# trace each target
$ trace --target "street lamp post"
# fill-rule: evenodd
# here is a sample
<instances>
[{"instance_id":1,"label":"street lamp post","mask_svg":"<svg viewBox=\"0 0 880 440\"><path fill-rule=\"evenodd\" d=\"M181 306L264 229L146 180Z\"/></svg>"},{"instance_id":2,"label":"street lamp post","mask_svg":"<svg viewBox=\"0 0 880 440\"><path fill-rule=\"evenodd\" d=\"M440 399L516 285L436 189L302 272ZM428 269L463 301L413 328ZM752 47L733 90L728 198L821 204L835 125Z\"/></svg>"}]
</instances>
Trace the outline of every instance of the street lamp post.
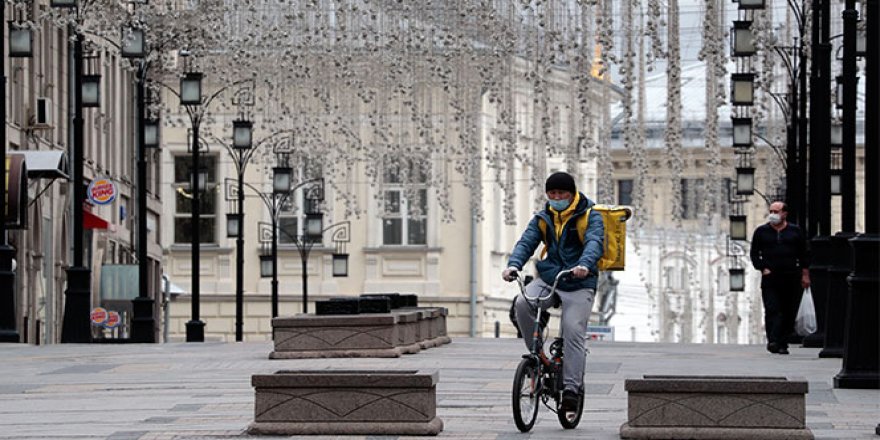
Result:
<instances>
[{"instance_id":1,"label":"street lamp post","mask_svg":"<svg viewBox=\"0 0 880 440\"><path fill-rule=\"evenodd\" d=\"M12 263L15 253L14 249L9 245L7 238L6 224L8 219L7 190L6 181L8 177L6 171L7 156L6 151L6 78L5 73L6 41L2 41L0 52L0 73L3 77L3 81L0 85L3 105L0 111L0 120L3 124L0 128L0 342L19 342L20 336L16 329L15 298L15 273L12 267ZM32 50L32 34L28 28L18 28L21 33L15 36L13 22L10 22L10 57L30 57ZM5 20L5 4L0 10L0 26Z\"/></svg>"},{"instance_id":2,"label":"street lamp post","mask_svg":"<svg viewBox=\"0 0 880 440\"><path fill-rule=\"evenodd\" d=\"M69 34L73 36L72 49L73 70L72 100L74 111L72 126L73 135L72 148L73 165L71 180L73 188L73 264L67 270L67 288L65 292L65 305L61 339L61 343L83 343L91 341L91 330L89 320L89 312L91 305L91 270L84 265L83 256L84 249L83 228L83 207L85 196L83 172L84 148L83 115L83 35L77 31L78 25L72 24L68 26ZM77 0L52 0L51 7L72 8L75 23L81 22Z\"/></svg>"}]
</instances>

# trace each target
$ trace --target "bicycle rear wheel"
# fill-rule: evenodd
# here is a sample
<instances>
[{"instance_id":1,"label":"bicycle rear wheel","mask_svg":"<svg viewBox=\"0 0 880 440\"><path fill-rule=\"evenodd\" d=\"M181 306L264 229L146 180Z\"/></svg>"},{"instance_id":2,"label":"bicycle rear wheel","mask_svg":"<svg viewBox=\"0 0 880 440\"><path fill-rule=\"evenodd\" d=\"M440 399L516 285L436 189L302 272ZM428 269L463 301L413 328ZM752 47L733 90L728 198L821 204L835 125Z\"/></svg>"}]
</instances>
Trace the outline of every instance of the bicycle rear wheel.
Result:
<instances>
[{"instance_id":1,"label":"bicycle rear wheel","mask_svg":"<svg viewBox=\"0 0 880 440\"><path fill-rule=\"evenodd\" d=\"M514 419L517 428L522 432L527 432L531 430L536 420L542 386L539 369L536 360L529 358L525 358L520 363L516 371L513 383L512 396L512 403Z\"/></svg>"},{"instance_id":2,"label":"bicycle rear wheel","mask_svg":"<svg viewBox=\"0 0 880 440\"><path fill-rule=\"evenodd\" d=\"M580 392L578 396L578 402L576 411L563 411L558 405L557 412L558 419L563 428L568 429L573 429L577 427L581 419L584 403L584 393Z\"/></svg>"}]
</instances>

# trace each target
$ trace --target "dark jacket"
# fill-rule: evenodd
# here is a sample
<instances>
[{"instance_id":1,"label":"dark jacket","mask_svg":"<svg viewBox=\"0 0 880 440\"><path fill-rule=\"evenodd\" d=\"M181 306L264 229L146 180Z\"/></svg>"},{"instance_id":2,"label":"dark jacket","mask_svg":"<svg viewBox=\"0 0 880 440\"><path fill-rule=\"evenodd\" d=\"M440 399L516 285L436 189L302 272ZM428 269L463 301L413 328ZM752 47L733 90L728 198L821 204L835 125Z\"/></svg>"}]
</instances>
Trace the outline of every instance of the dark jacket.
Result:
<instances>
[{"instance_id":1,"label":"dark jacket","mask_svg":"<svg viewBox=\"0 0 880 440\"><path fill-rule=\"evenodd\" d=\"M577 237L577 218L584 215L595 203L580 192L579 203L565 225L558 241L554 232L554 223L556 215L549 209L549 203L534 216L514 247L508 262L508 267L522 268L535 251L544 238L538 223L540 218L546 222L547 253L545 258L536 263L538 274L544 282L552 285L558 272L578 266L588 267L590 274L584 279L573 278L559 281L558 289L565 291L570 291L588 288L596 289L598 274L597 262L603 254L604 226L601 215L595 211L590 212L584 240Z\"/></svg>"},{"instance_id":2,"label":"dark jacket","mask_svg":"<svg viewBox=\"0 0 880 440\"><path fill-rule=\"evenodd\" d=\"M764 224L755 229L753 234L750 253L751 260L755 269L761 271L768 268L772 274L781 275L791 275L800 274L802 269L810 267L810 254L805 235L802 229L796 225L789 222L784 229L777 231L769 224Z\"/></svg>"}]
</instances>

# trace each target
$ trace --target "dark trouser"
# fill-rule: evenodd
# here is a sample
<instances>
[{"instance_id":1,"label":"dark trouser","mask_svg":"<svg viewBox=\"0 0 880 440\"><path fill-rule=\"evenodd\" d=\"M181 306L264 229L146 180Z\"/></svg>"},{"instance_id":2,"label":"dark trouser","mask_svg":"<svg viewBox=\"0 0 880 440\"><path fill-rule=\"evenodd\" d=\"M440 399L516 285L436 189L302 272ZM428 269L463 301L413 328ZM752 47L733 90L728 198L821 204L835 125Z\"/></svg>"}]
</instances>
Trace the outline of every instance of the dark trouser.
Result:
<instances>
[{"instance_id":1,"label":"dark trouser","mask_svg":"<svg viewBox=\"0 0 880 440\"><path fill-rule=\"evenodd\" d=\"M800 274L772 274L762 277L762 296L764 308L765 329L768 342L777 344L779 348L788 347L787 337L793 331L796 314L803 292Z\"/></svg>"}]
</instances>

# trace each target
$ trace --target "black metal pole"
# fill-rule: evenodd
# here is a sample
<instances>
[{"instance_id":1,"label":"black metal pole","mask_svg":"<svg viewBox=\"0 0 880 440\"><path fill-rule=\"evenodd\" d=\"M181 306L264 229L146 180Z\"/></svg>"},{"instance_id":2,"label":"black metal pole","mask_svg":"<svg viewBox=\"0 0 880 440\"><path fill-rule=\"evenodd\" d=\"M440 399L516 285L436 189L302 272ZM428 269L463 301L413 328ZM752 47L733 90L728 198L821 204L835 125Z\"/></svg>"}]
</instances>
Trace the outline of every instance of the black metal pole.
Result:
<instances>
[{"instance_id":1,"label":"black metal pole","mask_svg":"<svg viewBox=\"0 0 880 440\"><path fill-rule=\"evenodd\" d=\"M308 265L309 249L306 247L310 245L305 241L307 240L304 236L303 241L304 251L301 256L302 272L303 294L302 303L303 309L303 313L306 314L308 313L308 272L307 274Z\"/></svg>"},{"instance_id":2,"label":"black metal pole","mask_svg":"<svg viewBox=\"0 0 880 440\"><path fill-rule=\"evenodd\" d=\"M790 84L789 107L790 122L787 131L786 164L786 202L789 207L789 212L797 216L803 208L798 203L798 198L797 194L802 191L799 178L798 151L797 137L798 121L798 85L796 81L796 72L792 72L792 83ZM791 66L793 70L796 68L797 58L793 55L794 61Z\"/></svg>"},{"instance_id":3,"label":"black metal pole","mask_svg":"<svg viewBox=\"0 0 880 440\"><path fill-rule=\"evenodd\" d=\"M808 141L807 137L808 129L809 117L807 113L807 103L809 99L807 81L807 65L805 56L804 39L802 35L797 49L799 61L798 68L799 89L798 132L798 173L799 183L796 189L796 195L799 211L797 214L797 224L806 231L808 223L808 213L809 209L808 200L807 174L808 168Z\"/></svg>"},{"instance_id":4,"label":"black metal pole","mask_svg":"<svg viewBox=\"0 0 880 440\"><path fill-rule=\"evenodd\" d=\"M244 187L243 183L244 175L244 161L240 158L240 163L238 175L238 201L239 224L236 242L236 320L235 324L236 328L236 341L240 343L243 339L243 275L244 267L244 239L243 235L244 225Z\"/></svg>"},{"instance_id":5,"label":"black metal pole","mask_svg":"<svg viewBox=\"0 0 880 440\"><path fill-rule=\"evenodd\" d=\"M133 342L152 343L156 342L156 331L153 311L154 303L149 291L149 273L147 217L147 172L145 142L145 87L147 70L148 66L145 60L141 60L136 79L137 87L137 148L137 234L138 282L139 292L138 297L132 301L133 305L132 331L131 338Z\"/></svg>"},{"instance_id":6,"label":"black metal pole","mask_svg":"<svg viewBox=\"0 0 880 440\"><path fill-rule=\"evenodd\" d=\"M67 269L67 288L65 292L65 305L61 343L86 343L91 341L89 314L91 303L91 270L83 264L84 241L83 232L83 208L85 193L83 174L84 141L82 95L83 53L82 35L75 31L75 25L70 25L70 31L74 36L73 49L74 73L73 90L74 94L73 143L73 167L71 178L73 189L73 265Z\"/></svg>"},{"instance_id":7,"label":"black metal pole","mask_svg":"<svg viewBox=\"0 0 880 440\"><path fill-rule=\"evenodd\" d=\"M880 306L880 200L880 178L876 170L880 169L880 157L877 143L880 139L880 100L868 98L866 102L865 145L865 179L864 183L865 207L865 233L851 240L853 260L853 270L848 280L850 286L846 322L845 344L842 369L834 379L834 387L841 388L880 389L880 322L877 317ZM867 14L866 96L880 96L880 0L867 0Z\"/></svg>"},{"instance_id":8,"label":"black metal pole","mask_svg":"<svg viewBox=\"0 0 880 440\"><path fill-rule=\"evenodd\" d=\"M192 151L193 162L192 169L192 208L191 243L192 299L192 320L186 323L186 342L204 342L204 331L205 323L200 320L200 221L199 154L199 134L200 116L194 112L198 109L193 109L192 120Z\"/></svg>"},{"instance_id":9,"label":"black metal pole","mask_svg":"<svg viewBox=\"0 0 880 440\"><path fill-rule=\"evenodd\" d=\"M3 124L0 128L0 342L20 342L20 337L16 327L15 286L15 273L12 269L12 263L15 253L14 249L9 245L6 234L7 211L6 196L7 192L6 181L7 177L6 170L6 162L7 158L6 149L6 97L5 52L6 42L4 38L0 45L0 73L3 77L2 90L1 90L3 106L0 110L0 120ZM0 24L5 23L5 5L0 8Z\"/></svg>"},{"instance_id":10,"label":"black metal pole","mask_svg":"<svg viewBox=\"0 0 880 440\"><path fill-rule=\"evenodd\" d=\"M809 170L809 182L808 191L809 202L807 230L809 238L830 235L830 175L829 171L830 157L830 57L831 49L826 31L828 19L827 11L828 7L827 0L813 0L814 24L812 31L812 49L810 107Z\"/></svg>"},{"instance_id":11,"label":"black metal pole","mask_svg":"<svg viewBox=\"0 0 880 440\"><path fill-rule=\"evenodd\" d=\"M842 222L842 232L855 232L856 202L856 181L855 177L856 145L857 75L856 48L858 13L855 9L855 0L846 0L846 9L842 14L844 24L843 39L843 92L842 129L842 177L841 186Z\"/></svg>"},{"instance_id":12,"label":"black metal pole","mask_svg":"<svg viewBox=\"0 0 880 440\"><path fill-rule=\"evenodd\" d=\"M277 250L277 214L276 216L277 207L273 205L277 202L277 197L273 194L272 225L272 242L271 246L272 264L271 298L272 306L272 316L273 318L277 317L279 313L278 278L278 272L277 261L278 257Z\"/></svg>"}]
</instances>

